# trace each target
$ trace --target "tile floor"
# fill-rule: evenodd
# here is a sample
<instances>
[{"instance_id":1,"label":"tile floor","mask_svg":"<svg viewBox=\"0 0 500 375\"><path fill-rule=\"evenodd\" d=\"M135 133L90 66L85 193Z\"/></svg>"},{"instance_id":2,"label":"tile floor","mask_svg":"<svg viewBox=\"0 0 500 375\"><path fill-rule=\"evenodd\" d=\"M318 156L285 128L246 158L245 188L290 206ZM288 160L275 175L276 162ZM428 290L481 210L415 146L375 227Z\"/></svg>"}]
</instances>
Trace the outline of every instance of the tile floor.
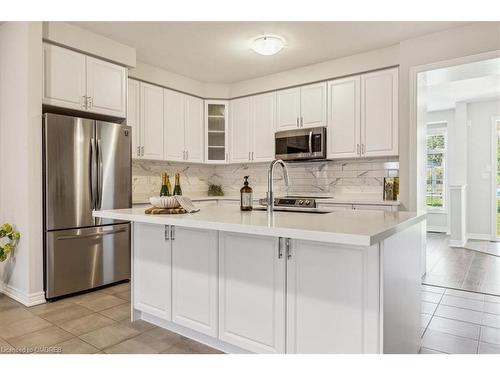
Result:
<instances>
[{"instance_id":1,"label":"tile floor","mask_svg":"<svg viewBox=\"0 0 500 375\"><path fill-rule=\"evenodd\" d=\"M488 241L469 241L467 246L476 249L474 250L462 248L452 248L448 246L448 235L437 233L428 233L427 240L427 267L425 276L422 281L427 284L483 293L500 295L500 257L482 252L478 250L479 248L493 250L498 244L489 245Z\"/></svg>"},{"instance_id":2,"label":"tile floor","mask_svg":"<svg viewBox=\"0 0 500 375\"><path fill-rule=\"evenodd\" d=\"M0 293L0 353L31 353L35 352L76 354L81 353L124 353L128 354L143 353L202 354L221 353L214 349L143 321L130 322L130 285L126 283L54 302L27 308Z\"/></svg>"},{"instance_id":3,"label":"tile floor","mask_svg":"<svg viewBox=\"0 0 500 375\"><path fill-rule=\"evenodd\" d=\"M445 353L454 354L500 354L500 297L434 286L422 285L422 292L421 296L422 304L421 324L422 344L420 354L441 354Z\"/></svg>"}]
</instances>

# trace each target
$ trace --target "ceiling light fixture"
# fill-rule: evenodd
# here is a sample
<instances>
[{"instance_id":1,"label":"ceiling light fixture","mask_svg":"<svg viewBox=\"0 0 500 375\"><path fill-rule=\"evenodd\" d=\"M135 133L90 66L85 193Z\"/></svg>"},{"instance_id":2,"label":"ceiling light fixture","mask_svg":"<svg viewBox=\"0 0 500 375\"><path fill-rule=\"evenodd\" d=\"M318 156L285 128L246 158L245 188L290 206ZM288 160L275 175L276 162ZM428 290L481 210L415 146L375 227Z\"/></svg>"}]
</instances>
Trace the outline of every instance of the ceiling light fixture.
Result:
<instances>
[{"instance_id":1,"label":"ceiling light fixture","mask_svg":"<svg viewBox=\"0 0 500 375\"><path fill-rule=\"evenodd\" d=\"M263 55L269 56L270 55L274 55L284 48L286 42L284 38L280 36L274 35L262 35L253 39L251 45L251 49L257 53Z\"/></svg>"}]
</instances>

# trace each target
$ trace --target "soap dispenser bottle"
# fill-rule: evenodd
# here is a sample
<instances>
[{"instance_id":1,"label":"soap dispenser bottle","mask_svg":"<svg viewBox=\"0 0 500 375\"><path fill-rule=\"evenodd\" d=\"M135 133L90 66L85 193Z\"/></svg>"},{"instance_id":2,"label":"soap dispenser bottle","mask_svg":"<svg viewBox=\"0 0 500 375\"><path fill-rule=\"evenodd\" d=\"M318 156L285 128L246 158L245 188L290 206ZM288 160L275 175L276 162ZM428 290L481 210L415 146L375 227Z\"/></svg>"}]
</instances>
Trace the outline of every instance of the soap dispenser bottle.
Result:
<instances>
[{"instance_id":1,"label":"soap dispenser bottle","mask_svg":"<svg viewBox=\"0 0 500 375\"><path fill-rule=\"evenodd\" d=\"M240 190L241 196L240 205L240 209L243 211L250 211L253 209L252 205L253 199L252 194L253 196L253 191L251 187L249 185L248 180L249 176L244 176L244 185Z\"/></svg>"}]
</instances>

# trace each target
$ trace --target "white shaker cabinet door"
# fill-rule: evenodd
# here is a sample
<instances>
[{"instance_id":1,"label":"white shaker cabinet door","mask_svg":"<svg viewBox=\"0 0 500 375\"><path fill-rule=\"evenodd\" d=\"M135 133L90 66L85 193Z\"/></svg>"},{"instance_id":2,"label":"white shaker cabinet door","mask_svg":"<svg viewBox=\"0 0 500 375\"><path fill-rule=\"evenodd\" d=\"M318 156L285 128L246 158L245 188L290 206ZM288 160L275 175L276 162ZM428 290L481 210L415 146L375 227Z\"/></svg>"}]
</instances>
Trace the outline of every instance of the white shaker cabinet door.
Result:
<instances>
[{"instance_id":1,"label":"white shaker cabinet door","mask_svg":"<svg viewBox=\"0 0 500 375\"><path fill-rule=\"evenodd\" d=\"M203 113L204 107L203 100L198 98L185 95L185 137L186 159L187 161L197 163L202 163L204 158L204 117Z\"/></svg>"},{"instance_id":2,"label":"white shaker cabinet door","mask_svg":"<svg viewBox=\"0 0 500 375\"><path fill-rule=\"evenodd\" d=\"M73 109L82 111L86 111L86 56L82 54L60 47L48 44L43 44L43 103L49 105Z\"/></svg>"},{"instance_id":3,"label":"white shaker cabinet door","mask_svg":"<svg viewBox=\"0 0 500 375\"><path fill-rule=\"evenodd\" d=\"M140 86L139 82L135 80L129 79L128 82L128 86L127 119L127 125L132 127L132 158L139 158L141 153L140 150L140 140L139 136L140 132Z\"/></svg>"},{"instance_id":4,"label":"white shaker cabinet door","mask_svg":"<svg viewBox=\"0 0 500 375\"><path fill-rule=\"evenodd\" d=\"M307 128L326 126L326 115L327 111L326 108L327 104L326 93L326 82L320 82L320 83L304 86L300 88L301 94L301 116L300 127Z\"/></svg>"},{"instance_id":5,"label":"white shaker cabinet door","mask_svg":"<svg viewBox=\"0 0 500 375\"><path fill-rule=\"evenodd\" d=\"M295 129L299 127L300 115L300 101L301 103L300 95L301 91L300 87L285 90L281 90L277 92L277 131L287 130L291 129Z\"/></svg>"},{"instance_id":6,"label":"white shaker cabinet door","mask_svg":"<svg viewBox=\"0 0 500 375\"><path fill-rule=\"evenodd\" d=\"M230 101L230 119L229 123L230 127L230 159L232 163L247 162L251 161L251 148L250 150L251 142L250 138L251 132L251 112L252 100L249 96L245 98L237 99Z\"/></svg>"},{"instance_id":7,"label":"white shaker cabinet door","mask_svg":"<svg viewBox=\"0 0 500 375\"><path fill-rule=\"evenodd\" d=\"M133 240L133 274L132 278L133 284L133 308L166 320L171 320L171 245L170 241L165 239L165 226L161 225L141 223L134 223Z\"/></svg>"},{"instance_id":8,"label":"white shaker cabinet door","mask_svg":"<svg viewBox=\"0 0 500 375\"><path fill-rule=\"evenodd\" d=\"M272 93L258 95L253 97L252 116L252 123L253 123L251 140L253 144L251 158L255 162L273 161L275 157L275 143L274 134L276 127L276 92Z\"/></svg>"},{"instance_id":9,"label":"white shaker cabinet door","mask_svg":"<svg viewBox=\"0 0 500 375\"><path fill-rule=\"evenodd\" d=\"M367 248L360 248L317 242L298 240L292 240L290 254L287 264L287 353L313 354L330 353L379 353L380 335L378 253L377 245Z\"/></svg>"},{"instance_id":10,"label":"white shaker cabinet door","mask_svg":"<svg viewBox=\"0 0 500 375\"><path fill-rule=\"evenodd\" d=\"M186 228L175 226L172 242L172 321L176 323L213 337L217 337L218 308L217 304L218 288L217 290L218 244L217 231Z\"/></svg>"},{"instance_id":11,"label":"white shaker cabinet door","mask_svg":"<svg viewBox=\"0 0 500 375\"><path fill-rule=\"evenodd\" d=\"M87 110L90 112L102 114L111 116L124 118L126 115L126 110L127 72L126 68L112 63L90 57L86 57L87 61L87 95L89 98L89 104Z\"/></svg>"},{"instance_id":12,"label":"white shaker cabinet door","mask_svg":"<svg viewBox=\"0 0 500 375\"><path fill-rule=\"evenodd\" d=\"M164 151L163 136L164 132L163 95L163 89L160 87L140 82L141 94L140 102L141 124L141 132L140 137L142 145L141 146L141 152L143 159L162 160L164 156Z\"/></svg>"},{"instance_id":13,"label":"white shaker cabinet door","mask_svg":"<svg viewBox=\"0 0 500 375\"><path fill-rule=\"evenodd\" d=\"M361 75L361 124L362 156L370 157L375 156L383 156L398 155L398 69L396 68Z\"/></svg>"},{"instance_id":14,"label":"white shaker cabinet door","mask_svg":"<svg viewBox=\"0 0 500 375\"><path fill-rule=\"evenodd\" d=\"M253 352L262 353L284 353L285 335L285 266L284 255L280 258L278 252L278 238L240 234L225 232L219 232L219 339Z\"/></svg>"},{"instance_id":15,"label":"white shaker cabinet door","mask_svg":"<svg viewBox=\"0 0 500 375\"><path fill-rule=\"evenodd\" d=\"M164 94L164 159L170 161L181 161L185 160L185 108L184 110L185 95L181 93L165 89Z\"/></svg>"},{"instance_id":16,"label":"white shaker cabinet door","mask_svg":"<svg viewBox=\"0 0 500 375\"><path fill-rule=\"evenodd\" d=\"M353 76L328 82L328 119L327 138L328 142L327 146L328 158L355 158L360 156L361 145L360 136L360 103L361 99L360 88L360 76Z\"/></svg>"}]
</instances>

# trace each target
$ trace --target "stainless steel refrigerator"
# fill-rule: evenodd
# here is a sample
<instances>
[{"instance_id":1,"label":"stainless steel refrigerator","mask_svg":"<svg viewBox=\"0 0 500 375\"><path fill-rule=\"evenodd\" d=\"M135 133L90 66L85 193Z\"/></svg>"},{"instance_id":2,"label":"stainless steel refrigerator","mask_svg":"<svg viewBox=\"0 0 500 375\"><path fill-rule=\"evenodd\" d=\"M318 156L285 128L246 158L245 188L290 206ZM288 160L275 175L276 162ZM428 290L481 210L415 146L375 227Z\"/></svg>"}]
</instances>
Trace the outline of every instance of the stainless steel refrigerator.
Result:
<instances>
[{"instance_id":1,"label":"stainless steel refrigerator","mask_svg":"<svg viewBox=\"0 0 500 375\"><path fill-rule=\"evenodd\" d=\"M91 215L93 210L131 207L131 128L120 124L49 113L45 113L43 121L44 197L44 278L46 299L51 299L130 278L130 222L95 218Z\"/></svg>"}]
</instances>

